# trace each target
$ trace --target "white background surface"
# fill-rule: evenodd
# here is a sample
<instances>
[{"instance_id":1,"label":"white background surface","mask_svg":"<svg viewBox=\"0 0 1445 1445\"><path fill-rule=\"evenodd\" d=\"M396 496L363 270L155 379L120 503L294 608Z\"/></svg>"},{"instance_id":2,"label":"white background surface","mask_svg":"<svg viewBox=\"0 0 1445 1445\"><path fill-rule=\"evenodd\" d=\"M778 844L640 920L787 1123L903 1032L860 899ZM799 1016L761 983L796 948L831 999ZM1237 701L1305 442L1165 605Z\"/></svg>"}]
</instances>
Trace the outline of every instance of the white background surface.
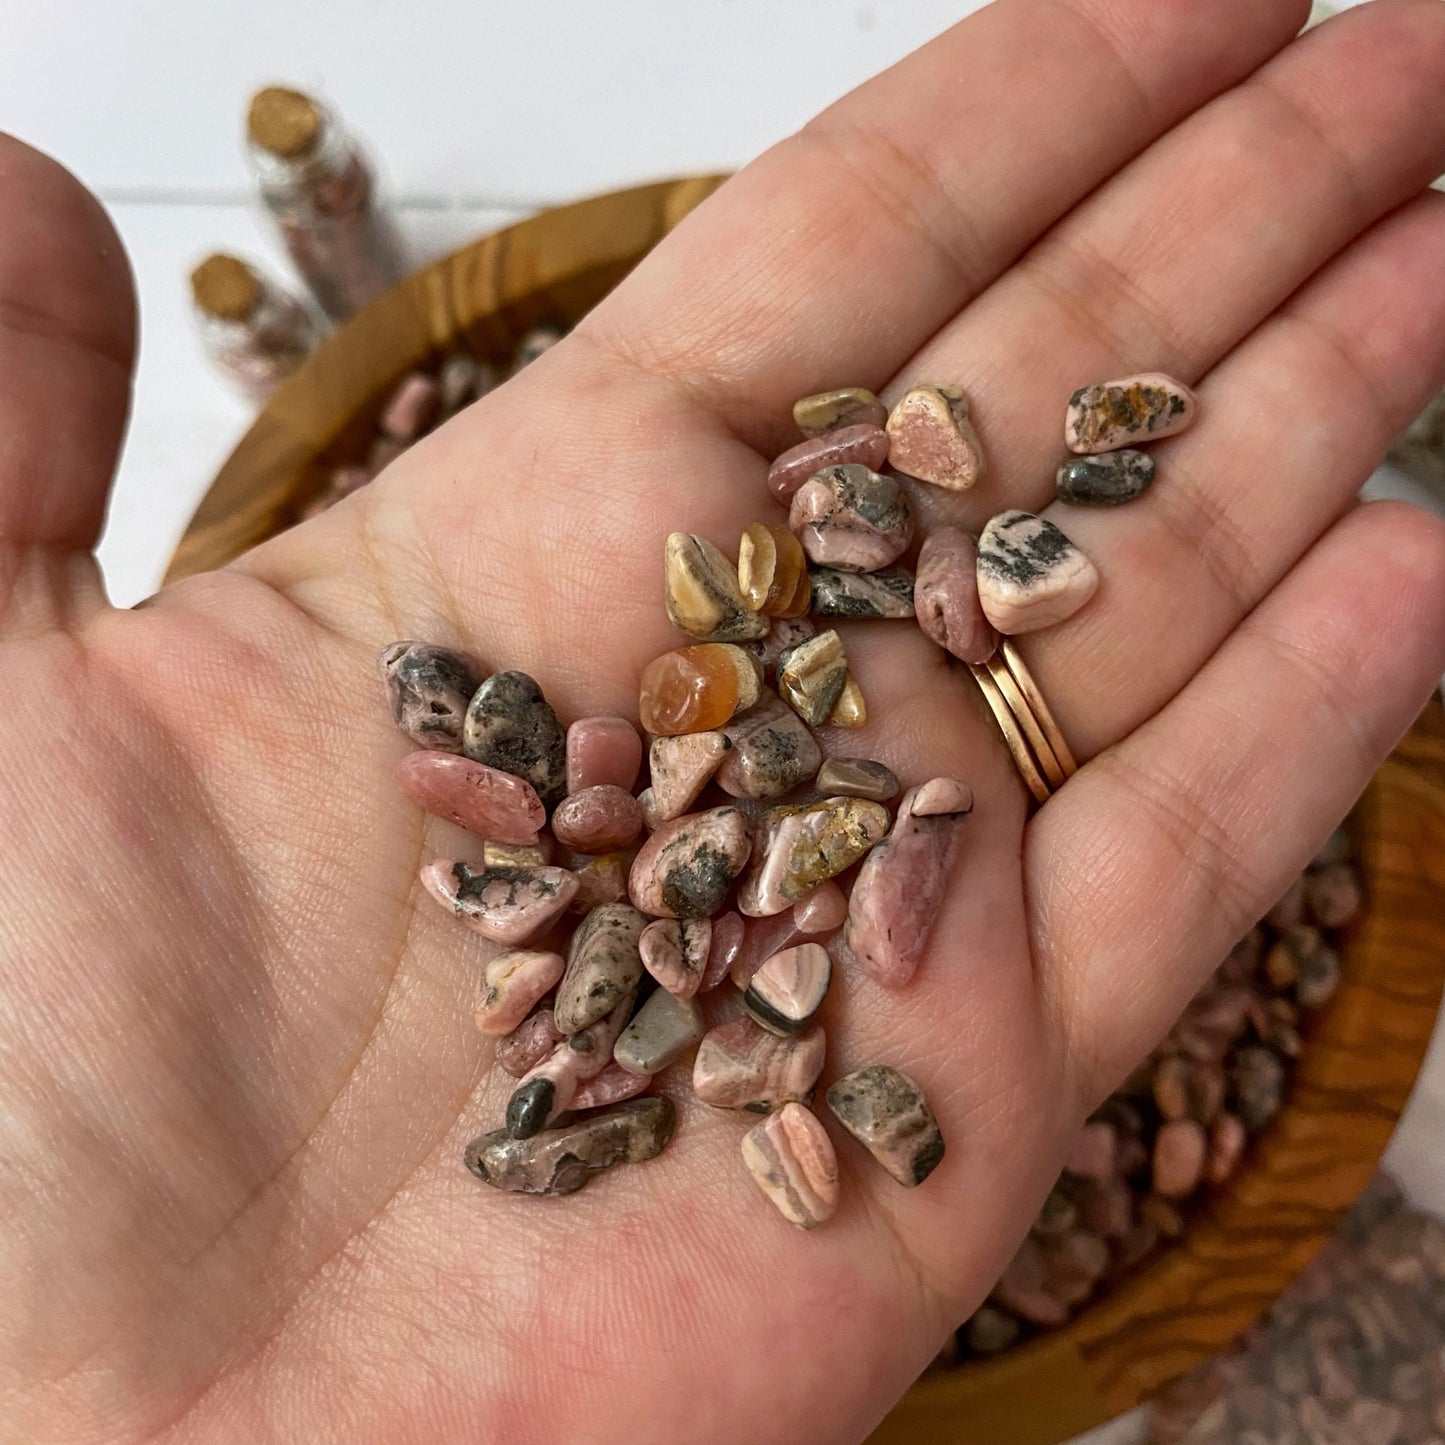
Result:
<instances>
[{"instance_id":1,"label":"white background surface","mask_svg":"<svg viewBox=\"0 0 1445 1445\"><path fill-rule=\"evenodd\" d=\"M184 273L210 248L260 257L284 275L282 257L252 205L239 143L245 101L257 85L279 80L322 91L379 155L418 264L537 206L660 176L736 167L838 95L978 6L978 0L514 0L333 0L325 5L279 0L87 0L0 0L0 126L58 156L106 200L136 269L143 337L133 417L101 557L115 601L129 605L152 590L188 515L250 417L203 365L192 339L185 302ZM1389 1157L1416 1196L1445 1211L1445 1039L1437 1037L1430 1069Z\"/></svg>"}]
</instances>

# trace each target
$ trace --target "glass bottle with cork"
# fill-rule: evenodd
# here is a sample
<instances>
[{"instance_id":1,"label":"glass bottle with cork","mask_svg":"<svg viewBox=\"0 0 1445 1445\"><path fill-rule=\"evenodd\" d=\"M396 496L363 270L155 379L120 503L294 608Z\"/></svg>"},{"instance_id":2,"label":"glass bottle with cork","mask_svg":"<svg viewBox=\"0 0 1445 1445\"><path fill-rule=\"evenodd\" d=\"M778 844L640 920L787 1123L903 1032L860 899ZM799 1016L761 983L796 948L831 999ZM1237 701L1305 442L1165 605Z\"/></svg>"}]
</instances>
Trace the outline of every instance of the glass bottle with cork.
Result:
<instances>
[{"instance_id":1,"label":"glass bottle with cork","mask_svg":"<svg viewBox=\"0 0 1445 1445\"><path fill-rule=\"evenodd\" d=\"M344 319L394 284L401 277L401 250L392 224L377 200L374 172L360 148L331 111L311 96L283 87L267 87L252 97L247 118L247 152L265 205L298 272L324 311L334 320Z\"/></svg>"}]
</instances>

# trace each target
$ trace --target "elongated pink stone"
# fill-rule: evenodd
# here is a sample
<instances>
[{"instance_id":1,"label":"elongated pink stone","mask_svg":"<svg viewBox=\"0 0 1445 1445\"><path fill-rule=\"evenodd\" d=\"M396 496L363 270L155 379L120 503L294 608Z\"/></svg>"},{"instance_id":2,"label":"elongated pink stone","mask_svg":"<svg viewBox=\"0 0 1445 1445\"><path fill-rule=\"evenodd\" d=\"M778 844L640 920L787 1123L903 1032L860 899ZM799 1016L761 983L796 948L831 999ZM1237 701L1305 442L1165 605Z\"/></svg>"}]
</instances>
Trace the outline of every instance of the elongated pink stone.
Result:
<instances>
[{"instance_id":1,"label":"elongated pink stone","mask_svg":"<svg viewBox=\"0 0 1445 1445\"><path fill-rule=\"evenodd\" d=\"M566 964L561 955L553 952L529 950L510 950L499 955L485 966L485 994L476 1014L476 1026L483 1034L500 1036L512 1032L528 1015L534 1006L560 980Z\"/></svg>"},{"instance_id":2,"label":"elongated pink stone","mask_svg":"<svg viewBox=\"0 0 1445 1445\"><path fill-rule=\"evenodd\" d=\"M708 961L699 990L703 994L719 986L727 976L743 944L745 929L744 919L738 913L730 911L713 918Z\"/></svg>"},{"instance_id":3,"label":"elongated pink stone","mask_svg":"<svg viewBox=\"0 0 1445 1445\"><path fill-rule=\"evenodd\" d=\"M574 874L558 867L474 867L461 860L439 859L423 867L420 880L430 894L469 928L494 941L510 945L523 943L547 926L566 908L579 886Z\"/></svg>"},{"instance_id":4,"label":"elongated pink stone","mask_svg":"<svg viewBox=\"0 0 1445 1445\"><path fill-rule=\"evenodd\" d=\"M801 1228L810 1229L832 1217L839 1199L838 1165L831 1141L821 1122L803 1104L790 1103L751 1130L742 1140L741 1151L746 1168L761 1190L785 1218Z\"/></svg>"},{"instance_id":5,"label":"elongated pink stone","mask_svg":"<svg viewBox=\"0 0 1445 1445\"><path fill-rule=\"evenodd\" d=\"M1000 641L980 602L976 563L977 547L972 537L957 527L937 528L926 538L919 553L914 590L915 612L921 629L931 640L962 661L982 665L993 655Z\"/></svg>"},{"instance_id":6,"label":"elongated pink stone","mask_svg":"<svg viewBox=\"0 0 1445 1445\"><path fill-rule=\"evenodd\" d=\"M520 1079L545 1058L565 1037L556 1026L552 1010L545 1007L532 1014L498 1042L495 1056L498 1067L515 1078Z\"/></svg>"},{"instance_id":7,"label":"elongated pink stone","mask_svg":"<svg viewBox=\"0 0 1445 1445\"><path fill-rule=\"evenodd\" d=\"M603 1070L593 1078L580 1084L572 1098L570 1108L574 1110L601 1108L641 1095L651 1084L653 1076L631 1072L610 1061Z\"/></svg>"},{"instance_id":8,"label":"elongated pink stone","mask_svg":"<svg viewBox=\"0 0 1445 1445\"><path fill-rule=\"evenodd\" d=\"M486 839L512 845L536 845L539 830L546 824L546 810L534 788L524 779L455 754L431 750L411 752L398 763L393 778L401 792L427 812L446 819Z\"/></svg>"},{"instance_id":9,"label":"elongated pink stone","mask_svg":"<svg viewBox=\"0 0 1445 1445\"><path fill-rule=\"evenodd\" d=\"M657 919L644 929L639 942L639 949L644 966L665 990L679 998L690 998L699 992L705 975L711 943L712 927L710 920L705 918L693 920Z\"/></svg>"},{"instance_id":10,"label":"elongated pink stone","mask_svg":"<svg viewBox=\"0 0 1445 1445\"><path fill-rule=\"evenodd\" d=\"M571 793L554 809L551 823L553 834L563 846L586 854L604 854L629 847L642 831L643 817L639 804L630 792L616 785L602 784Z\"/></svg>"},{"instance_id":11,"label":"elongated pink stone","mask_svg":"<svg viewBox=\"0 0 1445 1445\"><path fill-rule=\"evenodd\" d=\"M971 789L956 780L938 777L905 794L891 832L869 852L853 886L843 943L865 972L886 988L901 988L910 981L925 950L931 926L943 902L964 821L973 807Z\"/></svg>"},{"instance_id":12,"label":"elongated pink stone","mask_svg":"<svg viewBox=\"0 0 1445 1445\"><path fill-rule=\"evenodd\" d=\"M768 477L768 486L777 500L786 504L803 484L817 472L831 466L859 463L875 471L886 461L889 447L887 433L880 427L869 424L857 424L807 440L783 453L772 463Z\"/></svg>"},{"instance_id":13,"label":"elongated pink stone","mask_svg":"<svg viewBox=\"0 0 1445 1445\"><path fill-rule=\"evenodd\" d=\"M636 780L642 757L642 740L632 723L621 717L592 717L578 720L566 730L566 768L568 793L575 793L591 787L609 785L631 790Z\"/></svg>"},{"instance_id":14,"label":"elongated pink stone","mask_svg":"<svg viewBox=\"0 0 1445 1445\"><path fill-rule=\"evenodd\" d=\"M654 738L649 750L649 765L651 780L651 816L658 822L669 821L685 814L722 761L732 744L720 730Z\"/></svg>"},{"instance_id":15,"label":"elongated pink stone","mask_svg":"<svg viewBox=\"0 0 1445 1445\"><path fill-rule=\"evenodd\" d=\"M1066 413L1065 442L1070 450L1078 454L1105 452L1171 436L1183 431L1193 420L1198 402L1190 387L1162 373L1145 373L1082 388L1071 396Z\"/></svg>"}]
</instances>

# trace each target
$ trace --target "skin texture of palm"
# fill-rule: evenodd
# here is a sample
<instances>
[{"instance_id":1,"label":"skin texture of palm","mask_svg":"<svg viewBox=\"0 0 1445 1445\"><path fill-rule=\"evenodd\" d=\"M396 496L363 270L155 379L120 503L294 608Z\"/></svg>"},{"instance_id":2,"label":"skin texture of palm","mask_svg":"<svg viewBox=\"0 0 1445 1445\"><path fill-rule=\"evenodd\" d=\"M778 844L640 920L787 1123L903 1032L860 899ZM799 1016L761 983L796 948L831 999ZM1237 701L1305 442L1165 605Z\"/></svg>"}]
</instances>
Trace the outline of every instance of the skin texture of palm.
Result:
<instances>
[{"instance_id":1,"label":"skin texture of palm","mask_svg":"<svg viewBox=\"0 0 1445 1445\"><path fill-rule=\"evenodd\" d=\"M1445 214L1421 189L1445 163L1445 14L1434 0L1382 0L1291 45L1305 7L1280 0L1002 0L838 105L726 185L565 342L329 513L128 613L106 606L90 556L120 435L133 337L126 270L100 211L59 169L13 141L0 154L0 827L11 848L0 882L0 1295L0 1432L36 1442L691 1442L860 1440L998 1275L1088 1111L1159 1038L1238 933L1269 905L1344 812L1445 668L1445 528L1403 507L1351 507L1357 487L1400 426L1445 378ZM991 468L974 493L924 495L925 518L977 529L993 511L1049 505L1065 398L1081 383L1158 368L1200 385L1201 421L1157 450L1161 479L1139 504L1106 514L1051 507L1105 579L1088 608L1024 649L1085 767L1027 826L1024 793L967 675L906 624L841 628L873 718L845 751L882 758L908 783L947 773L972 784L977 806L929 956L905 994L850 977L824 1007L833 1072L886 1060L924 1085L950 1146L926 1187L905 1192L840 1138L845 1200L831 1224L805 1237L767 1209L737 1159L744 1124L686 1098L667 1153L561 1202L496 1195L461 1169L463 1144L499 1119L506 1093L472 1024L484 947L422 895L419 865L466 842L389 787L402 742L382 706L372 658L395 637L446 641L535 676L563 717L634 712L641 666L678 642L660 607L663 538L684 529L728 546L750 520L781 521L765 487L767 459L789 445L795 396L857 382L893 399L920 377L966 387Z\"/></svg>"}]
</instances>

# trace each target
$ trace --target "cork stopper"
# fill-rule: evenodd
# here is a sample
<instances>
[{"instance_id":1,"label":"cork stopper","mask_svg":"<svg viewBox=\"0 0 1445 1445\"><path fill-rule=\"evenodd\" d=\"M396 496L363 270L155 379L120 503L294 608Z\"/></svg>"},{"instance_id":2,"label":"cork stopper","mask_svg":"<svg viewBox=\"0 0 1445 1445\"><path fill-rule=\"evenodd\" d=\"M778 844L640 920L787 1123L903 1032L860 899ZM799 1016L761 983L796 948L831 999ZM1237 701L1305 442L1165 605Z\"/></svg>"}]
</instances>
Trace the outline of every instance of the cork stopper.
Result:
<instances>
[{"instance_id":1,"label":"cork stopper","mask_svg":"<svg viewBox=\"0 0 1445 1445\"><path fill-rule=\"evenodd\" d=\"M296 160L304 157L315 148L322 130L322 112L320 106L304 93L283 87L268 87L256 92L250 103L247 121L247 133L250 141L258 148L284 160Z\"/></svg>"},{"instance_id":2,"label":"cork stopper","mask_svg":"<svg viewBox=\"0 0 1445 1445\"><path fill-rule=\"evenodd\" d=\"M260 303L262 291L261 283L253 268L234 256L218 253L207 257L191 272L190 281L194 302L201 311L219 320L243 322L250 318Z\"/></svg>"}]
</instances>

